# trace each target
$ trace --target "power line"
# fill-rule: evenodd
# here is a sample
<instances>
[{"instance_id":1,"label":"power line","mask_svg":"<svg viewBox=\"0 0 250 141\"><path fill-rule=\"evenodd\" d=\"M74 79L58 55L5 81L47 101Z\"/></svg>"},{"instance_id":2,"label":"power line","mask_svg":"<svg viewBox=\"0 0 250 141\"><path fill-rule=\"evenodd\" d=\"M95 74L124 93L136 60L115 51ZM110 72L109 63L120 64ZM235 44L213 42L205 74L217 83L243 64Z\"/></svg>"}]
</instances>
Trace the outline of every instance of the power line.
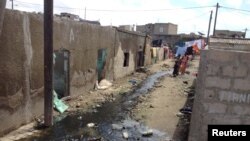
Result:
<instances>
[{"instance_id":1,"label":"power line","mask_svg":"<svg viewBox=\"0 0 250 141\"><path fill-rule=\"evenodd\" d=\"M223 6L219 6L226 9L236 10L239 11L250 12L249 10L242 9L232 8Z\"/></svg>"},{"instance_id":2,"label":"power line","mask_svg":"<svg viewBox=\"0 0 250 141\"><path fill-rule=\"evenodd\" d=\"M195 9L206 8L210 8L215 6L201 6L199 7L191 7L179 8L165 9L154 9L140 10L111 10L97 9L89 9L87 10L94 11L100 11L115 12L149 12L160 11L164 11L179 10L183 10L187 9L185 10L191 9Z\"/></svg>"},{"instance_id":3,"label":"power line","mask_svg":"<svg viewBox=\"0 0 250 141\"><path fill-rule=\"evenodd\" d=\"M95 11L99 12L97 11L104 12L147 12L162 11L180 10L198 9L205 8L210 8L215 6L200 6L198 7L190 7L178 8L162 9L147 9L137 10L129 9L131 10L126 10L110 9L86 9L89 11ZM83 10L85 9L77 8L73 8L58 6L54 6L54 8L66 9L77 10ZM34 5L39 6L43 6L42 4L32 3L20 1L15 1L21 4Z\"/></svg>"}]
</instances>

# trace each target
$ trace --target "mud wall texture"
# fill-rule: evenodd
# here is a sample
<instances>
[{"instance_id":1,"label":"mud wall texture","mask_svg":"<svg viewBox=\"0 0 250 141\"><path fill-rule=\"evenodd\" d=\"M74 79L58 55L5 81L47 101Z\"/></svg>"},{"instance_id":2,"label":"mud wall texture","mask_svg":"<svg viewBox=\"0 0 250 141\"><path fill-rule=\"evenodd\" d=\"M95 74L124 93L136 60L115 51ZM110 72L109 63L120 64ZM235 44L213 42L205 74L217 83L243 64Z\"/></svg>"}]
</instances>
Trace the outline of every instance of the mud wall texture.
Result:
<instances>
[{"instance_id":1,"label":"mud wall texture","mask_svg":"<svg viewBox=\"0 0 250 141\"><path fill-rule=\"evenodd\" d=\"M0 136L18 127L23 124L30 122L35 116L43 115L43 98L44 94L43 89L44 80L43 43L43 15L39 14L34 14L11 10L5 10L5 16L3 24L2 33L0 36L0 67ZM130 67L129 72L134 70L136 67L136 51L139 50L139 46L144 46L144 37L135 34L119 33L115 28L105 27L63 19L55 17L54 22L54 51L68 50L69 54L69 75L70 95L87 94L88 91L93 88L97 78L98 49L106 49L106 59L104 67L104 78L110 80L114 79L117 66L124 60L120 61L118 57L119 51L124 50L129 51L131 54Z\"/></svg>"},{"instance_id":2,"label":"mud wall texture","mask_svg":"<svg viewBox=\"0 0 250 141\"><path fill-rule=\"evenodd\" d=\"M117 53L115 57L114 70L114 78L117 79L125 76L132 73L133 72L140 66L138 63L139 60L144 58L140 58L139 52L141 52L148 51L150 47L149 45L150 43L146 36L142 34L132 32L119 29L117 30L118 42L118 46L116 49ZM124 53L128 53L128 65L126 66L124 66L125 57ZM144 59L148 61L150 56L148 56ZM145 60L144 62L143 66L145 64Z\"/></svg>"},{"instance_id":3,"label":"mud wall texture","mask_svg":"<svg viewBox=\"0 0 250 141\"><path fill-rule=\"evenodd\" d=\"M250 56L250 52L223 50L210 49L212 50L205 50L201 51L201 59L199 71L196 88L196 94L192 116L191 121L191 125L189 135L189 141L207 141L207 125L212 124L250 124L250 62L249 64Z\"/></svg>"}]
</instances>

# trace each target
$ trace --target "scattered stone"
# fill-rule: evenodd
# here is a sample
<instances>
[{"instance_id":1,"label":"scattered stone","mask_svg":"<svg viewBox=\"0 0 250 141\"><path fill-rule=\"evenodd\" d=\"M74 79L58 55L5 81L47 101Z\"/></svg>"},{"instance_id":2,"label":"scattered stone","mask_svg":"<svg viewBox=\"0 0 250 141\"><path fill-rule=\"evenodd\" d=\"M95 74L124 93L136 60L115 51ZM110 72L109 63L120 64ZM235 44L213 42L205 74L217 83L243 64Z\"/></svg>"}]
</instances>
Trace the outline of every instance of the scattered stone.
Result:
<instances>
[{"instance_id":1,"label":"scattered stone","mask_svg":"<svg viewBox=\"0 0 250 141\"><path fill-rule=\"evenodd\" d=\"M188 81L183 81L184 84L188 84Z\"/></svg>"},{"instance_id":2,"label":"scattered stone","mask_svg":"<svg viewBox=\"0 0 250 141\"><path fill-rule=\"evenodd\" d=\"M142 131L142 136L147 137L149 137L153 135L153 130L151 129L149 129L147 130L143 132Z\"/></svg>"},{"instance_id":3,"label":"scattered stone","mask_svg":"<svg viewBox=\"0 0 250 141\"><path fill-rule=\"evenodd\" d=\"M156 84L158 85L154 85L154 87L158 88L164 86L162 85Z\"/></svg>"},{"instance_id":4,"label":"scattered stone","mask_svg":"<svg viewBox=\"0 0 250 141\"><path fill-rule=\"evenodd\" d=\"M171 67L167 64L163 64L162 67L168 68Z\"/></svg>"},{"instance_id":5,"label":"scattered stone","mask_svg":"<svg viewBox=\"0 0 250 141\"><path fill-rule=\"evenodd\" d=\"M81 120L82 120L82 116L79 116L78 119Z\"/></svg>"},{"instance_id":6,"label":"scattered stone","mask_svg":"<svg viewBox=\"0 0 250 141\"><path fill-rule=\"evenodd\" d=\"M122 125L116 124L112 124L112 129L115 130L122 130L124 127Z\"/></svg>"},{"instance_id":7,"label":"scattered stone","mask_svg":"<svg viewBox=\"0 0 250 141\"><path fill-rule=\"evenodd\" d=\"M76 108L78 108L82 105L79 103L78 103L76 104Z\"/></svg>"},{"instance_id":8,"label":"scattered stone","mask_svg":"<svg viewBox=\"0 0 250 141\"><path fill-rule=\"evenodd\" d=\"M123 138L128 139L129 135L128 136L128 132L125 131L122 133L123 137Z\"/></svg>"},{"instance_id":9,"label":"scattered stone","mask_svg":"<svg viewBox=\"0 0 250 141\"><path fill-rule=\"evenodd\" d=\"M93 123L89 123L88 122L87 127L91 128L95 127L95 124Z\"/></svg>"},{"instance_id":10,"label":"scattered stone","mask_svg":"<svg viewBox=\"0 0 250 141\"><path fill-rule=\"evenodd\" d=\"M102 105L98 104L97 103L96 108L100 108L101 106Z\"/></svg>"},{"instance_id":11,"label":"scattered stone","mask_svg":"<svg viewBox=\"0 0 250 141\"><path fill-rule=\"evenodd\" d=\"M154 108L154 106L152 105L150 105L149 108Z\"/></svg>"}]
</instances>

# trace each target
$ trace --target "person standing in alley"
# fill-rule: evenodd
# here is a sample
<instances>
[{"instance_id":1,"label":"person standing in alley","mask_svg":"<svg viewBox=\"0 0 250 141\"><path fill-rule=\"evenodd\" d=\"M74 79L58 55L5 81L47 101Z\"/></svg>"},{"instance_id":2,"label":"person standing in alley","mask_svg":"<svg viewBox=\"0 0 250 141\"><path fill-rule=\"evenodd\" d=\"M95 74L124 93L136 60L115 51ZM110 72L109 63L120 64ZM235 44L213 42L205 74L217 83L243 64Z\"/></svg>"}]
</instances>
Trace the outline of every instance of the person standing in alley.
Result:
<instances>
[{"instance_id":1,"label":"person standing in alley","mask_svg":"<svg viewBox=\"0 0 250 141\"><path fill-rule=\"evenodd\" d=\"M175 62L174 66L173 70L174 68L173 73L173 77L175 77L179 75L179 71L180 61L178 58Z\"/></svg>"},{"instance_id":2,"label":"person standing in alley","mask_svg":"<svg viewBox=\"0 0 250 141\"><path fill-rule=\"evenodd\" d=\"M182 75L184 74L187 66L188 59L188 55L186 54L182 57L181 61L180 70L179 70Z\"/></svg>"}]
</instances>

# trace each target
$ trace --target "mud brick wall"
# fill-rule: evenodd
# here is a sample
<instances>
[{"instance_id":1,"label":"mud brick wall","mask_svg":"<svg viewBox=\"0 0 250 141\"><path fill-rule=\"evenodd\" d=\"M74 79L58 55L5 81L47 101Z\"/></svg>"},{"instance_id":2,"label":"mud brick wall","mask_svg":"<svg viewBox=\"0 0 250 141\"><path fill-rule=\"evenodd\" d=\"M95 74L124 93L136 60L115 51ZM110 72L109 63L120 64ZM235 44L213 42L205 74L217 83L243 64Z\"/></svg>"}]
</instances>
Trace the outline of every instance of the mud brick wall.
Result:
<instances>
[{"instance_id":1,"label":"mud brick wall","mask_svg":"<svg viewBox=\"0 0 250 141\"><path fill-rule=\"evenodd\" d=\"M207 141L207 124L250 124L250 62L249 64L250 56L250 52L237 51L221 50L212 49L210 50L205 50L201 51L201 59L198 77L196 87L196 95L193 110L191 121L191 125L189 135L189 141Z\"/></svg>"},{"instance_id":2,"label":"mud brick wall","mask_svg":"<svg viewBox=\"0 0 250 141\"><path fill-rule=\"evenodd\" d=\"M0 120L0 136L18 127L23 124L30 122L35 117L43 114L44 100L43 101L44 94L43 90L44 78L43 29L43 15L39 14L22 12L14 10L5 10L2 32L0 36ZM130 64L135 64L137 51L140 46L143 48L145 39L142 35L123 33L119 34L116 28L108 27L104 27L97 25L64 19L58 17L54 17L54 51L65 50L69 51L69 75L70 95L88 94L88 90L92 90L97 79L97 69L98 49L106 49L107 53L105 68L105 78L109 80L113 80L116 69L121 69L116 72L123 71L122 67L116 67L116 65L123 65L123 52L119 52L121 49L130 51L135 56L131 60ZM132 65L131 71L135 71L135 66ZM117 58L121 54L121 58ZM114 63L116 58L116 64ZM121 64L117 62L122 62Z\"/></svg>"}]
</instances>

